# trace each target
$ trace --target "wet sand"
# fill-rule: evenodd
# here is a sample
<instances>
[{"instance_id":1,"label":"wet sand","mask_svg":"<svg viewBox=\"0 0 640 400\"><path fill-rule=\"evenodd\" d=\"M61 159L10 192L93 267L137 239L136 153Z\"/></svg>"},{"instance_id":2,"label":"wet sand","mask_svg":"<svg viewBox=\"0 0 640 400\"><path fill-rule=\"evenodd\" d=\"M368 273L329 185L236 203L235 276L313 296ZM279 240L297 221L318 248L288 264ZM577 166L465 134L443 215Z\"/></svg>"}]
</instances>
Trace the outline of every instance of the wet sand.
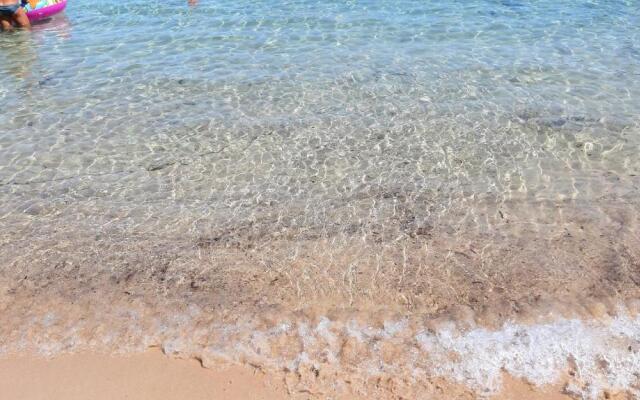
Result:
<instances>
[{"instance_id":1,"label":"wet sand","mask_svg":"<svg viewBox=\"0 0 640 400\"><path fill-rule=\"evenodd\" d=\"M28 400L78 400L90 398L96 400L129 399L134 400L197 400L201 399L252 400L308 399L327 398L363 400L370 397L355 393L346 393L337 397L295 390L287 386L287 380L282 375L266 372L247 366L218 365L211 368L203 368L197 360L184 360L167 357L157 350L150 350L145 353L125 356L112 356L89 353L59 356L51 359L30 355L14 355L0 359L0 391L2 398ZM571 399L563 393L563 383L541 387L535 387L523 381L505 375L502 393L489 398L493 400L519 399L524 400L556 400ZM473 399L473 395L462 387L444 381L432 382L433 389L428 398ZM385 399L395 399L404 398L401 393L388 393L374 398Z\"/></svg>"}]
</instances>

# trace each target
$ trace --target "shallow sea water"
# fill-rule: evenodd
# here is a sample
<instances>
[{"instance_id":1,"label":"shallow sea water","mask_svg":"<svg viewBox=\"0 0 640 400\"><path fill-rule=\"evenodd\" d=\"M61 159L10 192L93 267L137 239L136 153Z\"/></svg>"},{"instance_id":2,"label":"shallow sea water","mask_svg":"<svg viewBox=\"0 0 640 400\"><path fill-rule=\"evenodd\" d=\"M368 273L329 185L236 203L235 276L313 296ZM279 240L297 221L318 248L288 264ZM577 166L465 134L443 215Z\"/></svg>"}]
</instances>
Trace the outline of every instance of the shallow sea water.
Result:
<instances>
[{"instance_id":1,"label":"shallow sea water","mask_svg":"<svg viewBox=\"0 0 640 400\"><path fill-rule=\"evenodd\" d=\"M84 344L104 340L106 330L143 344L145 335L163 343L175 340L162 332L181 330L173 315L193 307L230 323L272 313L295 324L298 309L315 325L319 314L345 326L352 315L378 322L393 313L393 320L471 311L477 324L498 327L510 320L534 321L546 306L582 316L586 304L615 304L637 297L640 278L640 155L640 5L634 1L322 1L200 1L195 7L179 1L106 3L71 0L67 13L27 33L0 34L0 263L5 347L25 330L18 315L33 312L33 320L58 321L60 333L83 331ZM76 348L62 339L43 345L53 322L30 327L40 348ZM101 314L115 303L146 315L149 322L133 332L125 311ZM47 316L47 301L87 305L86 310ZM246 325L274 330L282 321L275 317ZM91 320L90 329L72 323ZM39 298L43 307L27 306ZM603 378L602 388L616 380Z\"/></svg>"}]
</instances>

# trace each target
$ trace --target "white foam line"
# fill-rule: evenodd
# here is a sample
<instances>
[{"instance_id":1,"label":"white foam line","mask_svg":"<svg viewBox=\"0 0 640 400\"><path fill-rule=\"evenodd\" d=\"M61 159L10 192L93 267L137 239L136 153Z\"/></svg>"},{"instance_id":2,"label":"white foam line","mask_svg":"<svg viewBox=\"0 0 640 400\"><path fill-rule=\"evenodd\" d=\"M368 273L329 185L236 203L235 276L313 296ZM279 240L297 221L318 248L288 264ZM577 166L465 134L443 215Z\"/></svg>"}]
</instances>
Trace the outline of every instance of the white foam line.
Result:
<instances>
[{"instance_id":1,"label":"white foam line","mask_svg":"<svg viewBox=\"0 0 640 400\"><path fill-rule=\"evenodd\" d=\"M568 370L572 370L566 390L583 399L596 399L605 391L628 391L640 399L640 318L620 311L618 316L600 320L563 319L548 323L528 325L508 323L497 330L477 328L461 332L452 324L441 326L436 332L417 327L407 320L387 321L379 328L349 320L339 321L321 318L315 324L308 321L283 321L269 329L259 329L251 322L247 321L234 325L209 323L203 325L198 312L162 317L143 328L141 318L129 319L125 329L98 329L99 335L88 337L81 333L81 326L71 327L63 318L51 314L43 315L38 323L26 324L26 330L32 334L21 336L21 340L4 341L5 345L0 347L0 354L13 350L38 349L46 355L97 348L115 352L142 351L150 345L160 345L166 353L184 357L199 357L208 366L220 360L257 363L266 367L294 370L308 365L320 370L330 365L330 370L367 377L382 375L402 376L419 381L439 376L458 382L487 395L500 391L503 371L537 385L556 383ZM345 346L351 346L348 357L360 357L356 360L344 358Z\"/></svg>"},{"instance_id":2,"label":"white foam line","mask_svg":"<svg viewBox=\"0 0 640 400\"><path fill-rule=\"evenodd\" d=\"M393 365L384 365L378 351L380 341L393 341L411 334L405 321L385 323L382 329L359 325L354 321L344 324L323 319L314 327L299 325L298 333L303 344L304 359L314 364L313 354L330 352L338 364L340 348L336 343L339 336L356 338L359 342L368 344L372 352L371 359L361 364L362 372L372 374L388 372L398 372L398 368L404 368L407 375L414 369L426 371L428 376L441 376L461 383L487 395L500 391L502 373L507 372L515 377L522 378L536 385L555 384L570 368L573 372L566 390L585 399L596 399L605 390L618 391L627 390L640 398L638 387L640 372L640 317L634 318L622 313L618 316L605 320L584 321L575 319L563 320L545 324L525 325L510 323L495 331L478 328L462 333L450 326L436 332L422 331L413 336L419 347L418 355L410 356L412 348L408 348L404 360L394 360Z\"/></svg>"},{"instance_id":3,"label":"white foam line","mask_svg":"<svg viewBox=\"0 0 640 400\"><path fill-rule=\"evenodd\" d=\"M475 329L462 335L448 329L435 333L420 333L416 337L422 348L434 361L433 372L446 376L488 393L494 392L500 387L502 370L538 385L554 383L572 364L576 374L569 389L584 398L596 399L603 390L631 390L637 397L640 393L635 387L640 371L640 355L637 350L640 340L640 319L622 315L607 321L597 321L563 320L543 325L529 325L507 324L497 331ZM454 351L458 356L455 361L447 355Z\"/></svg>"}]
</instances>

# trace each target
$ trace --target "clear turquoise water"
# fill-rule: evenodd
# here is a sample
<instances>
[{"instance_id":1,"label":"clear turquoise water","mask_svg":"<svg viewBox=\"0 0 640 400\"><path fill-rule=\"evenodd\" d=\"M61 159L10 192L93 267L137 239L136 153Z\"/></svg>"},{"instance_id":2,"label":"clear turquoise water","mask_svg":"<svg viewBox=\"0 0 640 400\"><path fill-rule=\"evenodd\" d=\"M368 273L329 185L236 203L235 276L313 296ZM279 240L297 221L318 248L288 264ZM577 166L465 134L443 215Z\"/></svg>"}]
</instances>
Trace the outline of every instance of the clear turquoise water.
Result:
<instances>
[{"instance_id":1,"label":"clear turquoise water","mask_svg":"<svg viewBox=\"0 0 640 400\"><path fill-rule=\"evenodd\" d=\"M369 239L374 236L393 247L394 240L430 231L546 236L579 218L595 231L612 228L610 209L623 210L635 233L640 145L640 13L637 1L607 1L475 1L253 2L202 1L194 8L180 1L104 3L72 0L66 14L27 33L0 35L0 127L0 217L12 250L36 232L46 238L73 232L127 241L130 235L155 241L193 241L203 237L233 241L265 241L284 235L292 240L341 236ZM530 233L512 227L534 226ZM512 225L503 224L507 213Z\"/></svg>"},{"instance_id":2,"label":"clear turquoise water","mask_svg":"<svg viewBox=\"0 0 640 400\"><path fill-rule=\"evenodd\" d=\"M0 215L9 254L35 234L54 240L62 232L126 241L131 235L148 240L191 242L205 238L235 242L267 241L284 235L292 241L336 237L375 239L393 247L396 239L416 236L435 229L450 234L462 231L476 235L548 235L579 219L595 232L613 230L611 210L624 213L630 233L636 232L640 137L640 7L634 1L473 1L279 2L202 1L194 8L180 1L104 3L72 0L66 13L33 31L0 35Z\"/></svg>"},{"instance_id":3,"label":"clear turquoise water","mask_svg":"<svg viewBox=\"0 0 640 400\"><path fill-rule=\"evenodd\" d=\"M598 255L604 239L623 229L626 238L637 237L638 177L640 170L640 4L635 1L284 1L202 1L194 8L181 1L71 2L65 15L26 33L0 35L0 213L5 261L44 263L51 254L70 258L91 251L92 263L103 263L106 256L96 251L117 243L144 242L146 252L193 246L200 241L251 246L285 238L284 253L294 255L301 240L357 240L375 252L401 253L400 241L421 238L433 245L436 253L450 251L450 246L429 242L429 234L444 237L465 246L498 248L489 263L506 263L500 252L515 243L535 239L544 247L566 229L585 230L584 239ZM536 263L550 268L575 262L538 254ZM513 258L534 256L537 249L523 250L521 245Z\"/></svg>"},{"instance_id":4,"label":"clear turquoise water","mask_svg":"<svg viewBox=\"0 0 640 400\"><path fill-rule=\"evenodd\" d=\"M475 312L483 324L527 317L528 309L554 319L572 306L583 313L597 299L637 299L640 274L640 5L639 1L486 1L204 1L190 8L185 1L70 1L66 13L32 31L0 35L0 352L33 346L46 353L86 348L128 349L159 345L169 353L232 360L295 370L305 358L323 367L328 357L364 382L376 371L413 380L420 369L485 388L506 370L537 383L551 383L569 358L575 371L574 393L593 393L611 385L615 392L633 387L637 364L637 321L593 329L574 321L488 334L483 331L437 343L421 316L439 315L462 304ZM339 360L355 336L366 343L367 359ZM324 310L357 308L362 325ZM393 340L393 361L386 365L381 339ZM385 320L367 309L403 311ZM292 315L291 310L317 310Z\"/></svg>"}]
</instances>

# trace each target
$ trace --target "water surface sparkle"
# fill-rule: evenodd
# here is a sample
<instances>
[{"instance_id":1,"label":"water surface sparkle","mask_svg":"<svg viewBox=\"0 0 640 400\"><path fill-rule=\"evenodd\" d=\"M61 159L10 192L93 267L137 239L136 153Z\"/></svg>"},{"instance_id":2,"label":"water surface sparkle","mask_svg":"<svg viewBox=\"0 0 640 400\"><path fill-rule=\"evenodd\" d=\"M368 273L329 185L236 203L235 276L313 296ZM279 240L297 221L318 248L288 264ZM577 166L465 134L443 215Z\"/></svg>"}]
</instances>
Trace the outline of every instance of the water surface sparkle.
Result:
<instances>
[{"instance_id":1,"label":"water surface sparkle","mask_svg":"<svg viewBox=\"0 0 640 400\"><path fill-rule=\"evenodd\" d=\"M65 15L37 28L31 33L0 35L0 304L13 316L31 312L30 301L48 296L90 303L95 318L115 300L175 311L193 304L222 318L232 315L277 315L294 310L383 312L436 315L462 307L473 311L480 325L495 327L510 319L526 320L553 303L571 304L576 314L593 301L637 299L640 279L640 100L640 9L636 1L321 1L201 1L194 8L181 1L133 1L110 3L73 0ZM10 337L21 329L9 319L0 325Z\"/></svg>"}]
</instances>

